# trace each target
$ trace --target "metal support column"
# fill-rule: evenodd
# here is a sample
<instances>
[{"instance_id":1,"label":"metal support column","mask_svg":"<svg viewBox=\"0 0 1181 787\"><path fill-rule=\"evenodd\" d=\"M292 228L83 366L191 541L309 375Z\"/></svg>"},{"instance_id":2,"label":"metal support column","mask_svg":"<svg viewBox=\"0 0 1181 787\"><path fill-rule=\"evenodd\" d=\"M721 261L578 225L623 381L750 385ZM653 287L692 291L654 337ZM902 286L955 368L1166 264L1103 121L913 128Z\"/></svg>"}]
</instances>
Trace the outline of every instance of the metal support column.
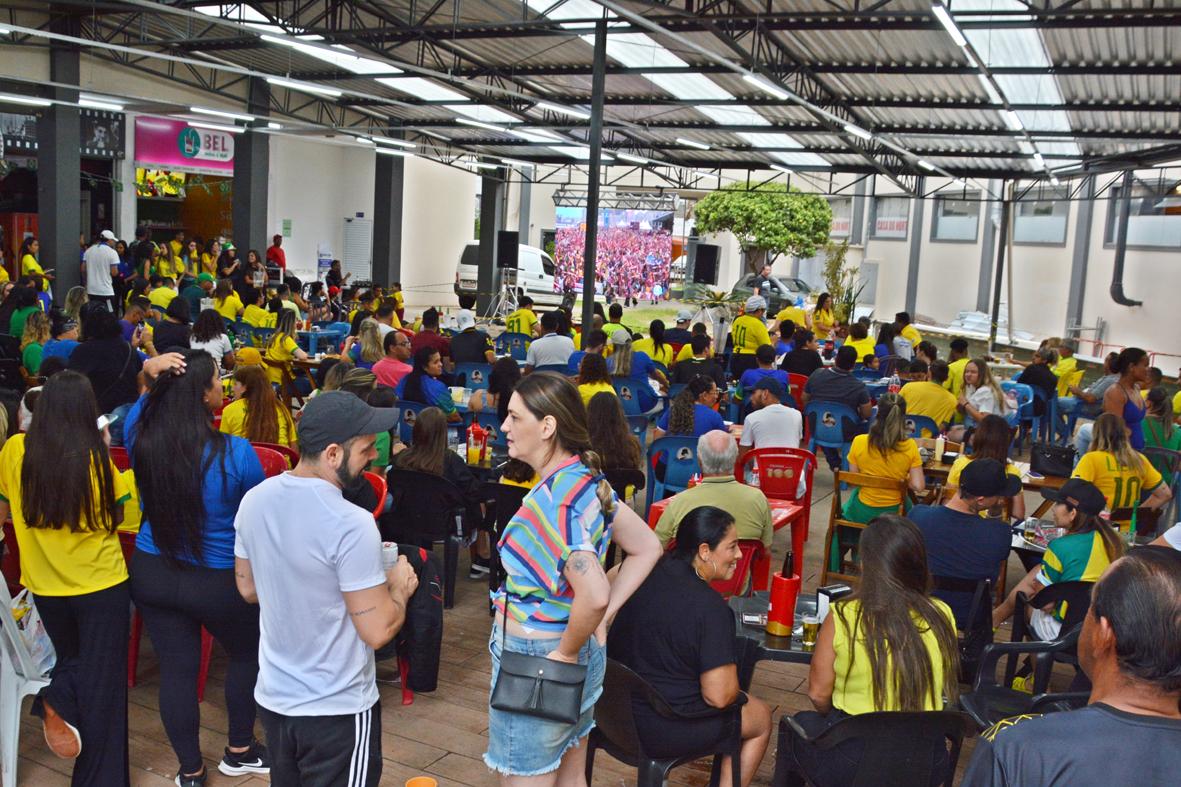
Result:
<instances>
[{"instance_id":1,"label":"metal support column","mask_svg":"<svg viewBox=\"0 0 1181 787\"><path fill-rule=\"evenodd\" d=\"M595 289L598 215L602 140L602 129L605 82L607 23L605 14L596 22L593 61L591 117L588 142L590 146L587 201L585 231L581 322L583 327L581 334L584 350L590 332L588 327L592 324Z\"/></svg>"},{"instance_id":2,"label":"metal support column","mask_svg":"<svg viewBox=\"0 0 1181 787\"><path fill-rule=\"evenodd\" d=\"M1095 177L1092 175L1085 178L1078 201L1074 203L1078 206L1075 221L1075 233L1066 316L1065 336L1077 336L1082 323L1086 279L1089 262L1092 225L1093 220Z\"/></svg>"},{"instance_id":3,"label":"metal support column","mask_svg":"<svg viewBox=\"0 0 1181 787\"><path fill-rule=\"evenodd\" d=\"M864 236L865 208L867 188L867 178L860 178L856 184L852 204L851 225L849 239L850 245L857 246L863 243Z\"/></svg>"},{"instance_id":4,"label":"metal support column","mask_svg":"<svg viewBox=\"0 0 1181 787\"><path fill-rule=\"evenodd\" d=\"M999 309L1004 275L1004 267L1011 208L1011 192L1006 181L1002 181L1002 196L1000 224L1000 229L997 244L997 252L993 296L990 317L988 352L992 353L995 347L998 330Z\"/></svg>"},{"instance_id":5,"label":"metal support column","mask_svg":"<svg viewBox=\"0 0 1181 787\"><path fill-rule=\"evenodd\" d=\"M532 184L522 171L518 185L519 191L518 211L519 209L518 224L519 243L523 245L532 245L530 233L531 223L530 219L531 207L531 194Z\"/></svg>"},{"instance_id":6,"label":"metal support column","mask_svg":"<svg viewBox=\"0 0 1181 787\"><path fill-rule=\"evenodd\" d=\"M77 107L55 104L43 110L37 124L38 150L37 190L40 251L38 256L42 268L55 268L53 292L58 303L62 303L69 289L82 283L78 241L81 228L80 150L81 146L80 111ZM56 84L78 85L80 73L79 51L76 47L53 40L50 44L50 81ZM61 15L51 21L52 31L66 35L78 35L77 20ZM77 102L79 93L75 88L47 87L45 96L60 101Z\"/></svg>"},{"instance_id":7,"label":"metal support column","mask_svg":"<svg viewBox=\"0 0 1181 787\"><path fill-rule=\"evenodd\" d=\"M480 225L477 288L478 293L477 306L478 313L485 314L496 295L496 288L499 277L495 277L496 267L497 233L501 226L503 219L502 209L503 201L501 197L504 186L503 180L492 176L482 176L481 181L481 188L479 205Z\"/></svg>"},{"instance_id":8,"label":"metal support column","mask_svg":"<svg viewBox=\"0 0 1181 787\"><path fill-rule=\"evenodd\" d=\"M915 206L911 223L912 228L905 298L905 309L911 315L912 319L916 319L916 306L923 232L923 224L925 209L925 199L921 197L925 184L925 177L918 177L915 189Z\"/></svg>"},{"instance_id":9,"label":"metal support column","mask_svg":"<svg viewBox=\"0 0 1181 787\"><path fill-rule=\"evenodd\" d=\"M996 203L989 201L981 201L981 207L983 218L982 247L979 267L976 310L980 312L986 312L989 308L992 279L992 264L996 241L996 235L1000 217ZM990 180L987 185L988 194L994 193L996 181Z\"/></svg>"},{"instance_id":10,"label":"metal support column","mask_svg":"<svg viewBox=\"0 0 1181 787\"><path fill-rule=\"evenodd\" d=\"M373 280L376 285L387 287L390 283L401 279L401 260L405 159L402 155L382 153L380 148L376 151L375 172L375 188L373 238Z\"/></svg>"},{"instance_id":11,"label":"metal support column","mask_svg":"<svg viewBox=\"0 0 1181 787\"><path fill-rule=\"evenodd\" d=\"M270 135L251 129L235 136L232 202L232 239L243 257L247 249L266 249L270 244L267 222ZM265 118L269 113L270 86L263 78L249 77L247 112L259 118Z\"/></svg>"}]
</instances>

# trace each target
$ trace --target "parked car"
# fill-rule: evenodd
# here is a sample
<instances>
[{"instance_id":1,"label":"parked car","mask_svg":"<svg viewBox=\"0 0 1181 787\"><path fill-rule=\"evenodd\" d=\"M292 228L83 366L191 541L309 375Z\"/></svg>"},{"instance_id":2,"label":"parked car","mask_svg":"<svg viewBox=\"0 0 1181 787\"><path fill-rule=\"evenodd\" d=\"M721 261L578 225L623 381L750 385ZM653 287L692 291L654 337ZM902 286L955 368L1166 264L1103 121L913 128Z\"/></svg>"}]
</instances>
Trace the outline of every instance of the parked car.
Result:
<instances>
[{"instance_id":1,"label":"parked car","mask_svg":"<svg viewBox=\"0 0 1181 787\"><path fill-rule=\"evenodd\" d=\"M761 292L768 301L768 316L774 316L786 305L794 305L799 297L807 300L813 291L807 283L798 278L771 276L769 291ZM754 294L755 281L759 278L757 274L746 273L735 284L731 292L731 298L742 301Z\"/></svg>"},{"instance_id":2,"label":"parked car","mask_svg":"<svg viewBox=\"0 0 1181 787\"><path fill-rule=\"evenodd\" d=\"M562 301L562 293L555 291L555 263L545 251L531 246L519 245L518 260L518 287L523 294L527 294L539 305L558 306ZM466 245L457 264L455 279L454 290L457 295L476 295L478 288L478 264L479 242L473 241Z\"/></svg>"}]
</instances>

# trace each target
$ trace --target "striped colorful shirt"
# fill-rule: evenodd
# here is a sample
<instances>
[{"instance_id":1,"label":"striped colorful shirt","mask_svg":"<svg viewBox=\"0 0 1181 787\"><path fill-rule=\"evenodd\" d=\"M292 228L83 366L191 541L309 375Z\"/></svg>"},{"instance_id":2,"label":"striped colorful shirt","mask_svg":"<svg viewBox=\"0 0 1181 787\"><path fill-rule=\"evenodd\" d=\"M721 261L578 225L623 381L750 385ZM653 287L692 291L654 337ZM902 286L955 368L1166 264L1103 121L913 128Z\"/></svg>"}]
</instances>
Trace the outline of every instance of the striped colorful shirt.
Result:
<instances>
[{"instance_id":1,"label":"striped colorful shirt","mask_svg":"<svg viewBox=\"0 0 1181 787\"><path fill-rule=\"evenodd\" d=\"M572 457L531 490L523 501L522 506L506 527L498 545L500 559L507 578L492 599L498 611L503 613L506 593L511 595L509 614L528 631L564 632L570 615L574 592L563 574L566 562L573 551L593 552L603 564L610 540L610 517L604 517L596 492L598 478L576 457Z\"/></svg>"}]
</instances>

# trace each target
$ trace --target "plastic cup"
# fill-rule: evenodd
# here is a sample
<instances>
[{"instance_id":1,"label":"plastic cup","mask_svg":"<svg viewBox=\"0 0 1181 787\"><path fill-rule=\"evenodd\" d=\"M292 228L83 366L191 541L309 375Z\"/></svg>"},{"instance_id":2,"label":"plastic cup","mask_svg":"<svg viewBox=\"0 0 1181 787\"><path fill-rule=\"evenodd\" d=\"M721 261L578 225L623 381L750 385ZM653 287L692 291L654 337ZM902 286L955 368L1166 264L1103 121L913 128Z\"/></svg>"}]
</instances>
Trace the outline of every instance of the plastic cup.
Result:
<instances>
[{"instance_id":1,"label":"plastic cup","mask_svg":"<svg viewBox=\"0 0 1181 787\"><path fill-rule=\"evenodd\" d=\"M425 776L418 776L406 780L405 787L437 787L437 780L431 777Z\"/></svg>"}]
</instances>

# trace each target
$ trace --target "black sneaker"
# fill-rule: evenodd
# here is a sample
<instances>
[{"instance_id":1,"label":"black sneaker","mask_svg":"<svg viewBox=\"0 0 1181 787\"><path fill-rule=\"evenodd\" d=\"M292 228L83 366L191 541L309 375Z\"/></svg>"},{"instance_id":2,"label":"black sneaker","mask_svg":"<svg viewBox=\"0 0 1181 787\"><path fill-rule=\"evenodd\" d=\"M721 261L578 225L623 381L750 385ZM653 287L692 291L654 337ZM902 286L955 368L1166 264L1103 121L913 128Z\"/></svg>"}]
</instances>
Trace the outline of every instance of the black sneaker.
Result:
<instances>
[{"instance_id":1,"label":"black sneaker","mask_svg":"<svg viewBox=\"0 0 1181 787\"><path fill-rule=\"evenodd\" d=\"M476 558L472 560L469 575L469 579L478 579L485 578L490 572L490 558Z\"/></svg>"},{"instance_id":2,"label":"black sneaker","mask_svg":"<svg viewBox=\"0 0 1181 787\"><path fill-rule=\"evenodd\" d=\"M203 770L199 775L193 776L187 776L180 773L175 777L174 783L180 787L206 787L207 770Z\"/></svg>"},{"instance_id":3,"label":"black sneaker","mask_svg":"<svg viewBox=\"0 0 1181 787\"><path fill-rule=\"evenodd\" d=\"M217 769L223 774L231 776L237 776L255 773L260 774L268 774L270 769L268 753L264 745L255 740L247 751L235 753L226 748L224 756Z\"/></svg>"}]
</instances>

